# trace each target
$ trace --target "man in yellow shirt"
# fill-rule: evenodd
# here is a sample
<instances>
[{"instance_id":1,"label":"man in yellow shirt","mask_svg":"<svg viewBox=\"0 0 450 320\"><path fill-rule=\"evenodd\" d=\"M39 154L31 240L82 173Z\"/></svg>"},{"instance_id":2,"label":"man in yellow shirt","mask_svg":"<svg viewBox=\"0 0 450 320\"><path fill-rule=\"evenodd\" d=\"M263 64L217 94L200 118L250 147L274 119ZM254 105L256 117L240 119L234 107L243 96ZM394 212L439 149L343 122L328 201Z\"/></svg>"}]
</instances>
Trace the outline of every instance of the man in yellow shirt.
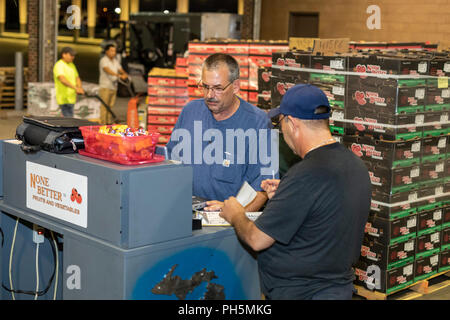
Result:
<instances>
[{"instance_id":1,"label":"man in yellow shirt","mask_svg":"<svg viewBox=\"0 0 450 320\"><path fill-rule=\"evenodd\" d=\"M80 78L77 69L73 63L76 53L71 47L63 47L61 54L61 59L57 61L53 69L57 103L60 107L64 117L73 117L74 105L78 94L83 94L85 93L82 87Z\"/></svg>"}]
</instances>

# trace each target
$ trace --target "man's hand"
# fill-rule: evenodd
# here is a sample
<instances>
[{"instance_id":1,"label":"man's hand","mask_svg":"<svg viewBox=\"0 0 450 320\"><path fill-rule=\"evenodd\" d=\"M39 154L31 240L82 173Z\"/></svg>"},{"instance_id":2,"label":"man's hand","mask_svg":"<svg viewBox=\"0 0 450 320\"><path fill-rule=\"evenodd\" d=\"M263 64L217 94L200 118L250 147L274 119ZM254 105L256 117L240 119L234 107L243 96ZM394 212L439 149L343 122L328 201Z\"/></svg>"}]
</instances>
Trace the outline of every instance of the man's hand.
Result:
<instances>
[{"instance_id":1,"label":"man's hand","mask_svg":"<svg viewBox=\"0 0 450 320\"><path fill-rule=\"evenodd\" d=\"M255 223L248 219L245 213L245 208L239 203L235 197L231 197L224 201L224 204L222 210L219 215L228 222L234 227L239 238L245 242L255 251L259 251L267 248L271 246L275 241L273 238L266 234L256 227Z\"/></svg>"},{"instance_id":2,"label":"man's hand","mask_svg":"<svg viewBox=\"0 0 450 320\"><path fill-rule=\"evenodd\" d=\"M124 73L120 75L120 79L125 80L129 79L128 78L128 74Z\"/></svg>"},{"instance_id":3,"label":"man's hand","mask_svg":"<svg viewBox=\"0 0 450 320\"><path fill-rule=\"evenodd\" d=\"M235 218L244 215L245 217L245 208L239 203L235 197L231 197L224 201L223 205L222 210L219 215L232 225Z\"/></svg>"},{"instance_id":4,"label":"man's hand","mask_svg":"<svg viewBox=\"0 0 450 320\"><path fill-rule=\"evenodd\" d=\"M210 200L212 201L207 201L206 204L207 206L203 209L204 211L215 212L222 211L222 210L224 203L220 201L214 200Z\"/></svg>"},{"instance_id":5,"label":"man's hand","mask_svg":"<svg viewBox=\"0 0 450 320\"><path fill-rule=\"evenodd\" d=\"M279 179L266 179L261 182L261 188L265 191L266 191L268 198L271 199L275 193L278 188L280 181Z\"/></svg>"},{"instance_id":6,"label":"man's hand","mask_svg":"<svg viewBox=\"0 0 450 320\"><path fill-rule=\"evenodd\" d=\"M86 94L85 93L84 89L81 87L76 87L76 93L82 95Z\"/></svg>"}]
</instances>

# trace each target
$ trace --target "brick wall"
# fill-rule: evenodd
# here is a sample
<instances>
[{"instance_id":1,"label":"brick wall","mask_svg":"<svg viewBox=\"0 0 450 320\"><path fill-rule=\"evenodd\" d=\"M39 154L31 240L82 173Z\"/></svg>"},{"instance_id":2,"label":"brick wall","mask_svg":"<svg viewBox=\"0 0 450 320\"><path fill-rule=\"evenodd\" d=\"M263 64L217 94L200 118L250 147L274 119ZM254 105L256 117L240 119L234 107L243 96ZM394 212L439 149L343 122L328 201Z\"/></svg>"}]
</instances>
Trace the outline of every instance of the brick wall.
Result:
<instances>
[{"instance_id":1,"label":"brick wall","mask_svg":"<svg viewBox=\"0 0 450 320\"><path fill-rule=\"evenodd\" d=\"M288 0L262 0L261 21L261 39L271 40L288 39L289 12L319 12L319 37L326 38L347 37L355 41L415 41L436 43L441 39L450 39L450 0L370 0L304 0L300 1ZM378 5L381 10L381 30L369 30L365 24L370 14L365 12L369 5Z\"/></svg>"},{"instance_id":2,"label":"brick wall","mask_svg":"<svg viewBox=\"0 0 450 320\"><path fill-rule=\"evenodd\" d=\"M56 1L50 0L28 0L28 9L27 13L28 17L28 31L29 35L28 52L29 80L31 82L39 81L39 65L40 59L42 59L43 73L43 77L42 81L53 81L53 66L56 60L55 43L56 39L55 20L54 18L56 13ZM39 1L45 1L46 19L44 25L45 39L48 39L44 44L44 56L40 58L39 39Z\"/></svg>"},{"instance_id":3,"label":"brick wall","mask_svg":"<svg viewBox=\"0 0 450 320\"><path fill-rule=\"evenodd\" d=\"M57 57L56 47L55 45L57 41L56 34L55 26L56 20L56 1L52 0L40 0L45 1L46 15L47 19L44 23L45 40L44 48L43 81L53 81L53 67L56 61Z\"/></svg>"},{"instance_id":4,"label":"brick wall","mask_svg":"<svg viewBox=\"0 0 450 320\"><path fill-rule=\"evenodd\" d=\"M30 82L38 82L39 70L38 71L39 64L39 48L38 44L39 30L39 0L28 0L28 10L27 14L28 18L28 31L29 35L28 50L28 76Z\"/></svg>"},{"instance_id":5,"label":"brick wall","mask_svg":"<svg viewBox=\"0 0 450 320\"><path fill-rule=\"evenodd\" d=\"M254 0L244 0L244 11L242 27L242 31L241 38L244 39L253 39L253 26L254 4Z\"/></svg>"}]
</instances>

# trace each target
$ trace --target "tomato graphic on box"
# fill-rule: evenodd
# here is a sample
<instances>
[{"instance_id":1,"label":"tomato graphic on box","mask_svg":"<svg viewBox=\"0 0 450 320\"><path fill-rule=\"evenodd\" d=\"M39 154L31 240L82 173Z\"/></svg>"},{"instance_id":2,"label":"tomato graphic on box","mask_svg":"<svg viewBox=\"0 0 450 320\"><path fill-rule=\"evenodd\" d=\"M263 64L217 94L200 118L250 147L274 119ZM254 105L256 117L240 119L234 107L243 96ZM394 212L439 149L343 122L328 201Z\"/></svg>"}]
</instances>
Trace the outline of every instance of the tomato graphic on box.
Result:
<instances>
[{"instance_id":1,"label":"tomato graphic on box","mask_svg":"<svg viewBox=\"0 0 450 320\"><path fill-rule=\"evenodd\" d=\"M70 196L70 198L72 202L76 202L75 201L79 204L83 203L82 202L82 197L75 188L72 188L71 198Z\"/></svg>"}]
</instances>

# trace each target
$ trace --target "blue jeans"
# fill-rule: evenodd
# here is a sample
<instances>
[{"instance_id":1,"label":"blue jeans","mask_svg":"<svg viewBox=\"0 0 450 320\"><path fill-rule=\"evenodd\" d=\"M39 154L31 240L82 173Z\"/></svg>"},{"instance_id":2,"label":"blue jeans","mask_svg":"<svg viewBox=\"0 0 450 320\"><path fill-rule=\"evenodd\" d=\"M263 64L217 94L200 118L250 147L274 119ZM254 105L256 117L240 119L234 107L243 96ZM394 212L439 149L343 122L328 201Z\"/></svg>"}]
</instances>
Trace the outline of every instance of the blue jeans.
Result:
<instances>
[{"instance_id":1,"label":"blue jeans","mask_svg":"<svg viewBox=\"0 0 450 320\"><path fill-rule=\"evenodd\" d=\"M59 106L61 109L63 117L73 117L74 115L74 104L62 104L64 105L59 105Z\"/></svg>"}]
</instances>

